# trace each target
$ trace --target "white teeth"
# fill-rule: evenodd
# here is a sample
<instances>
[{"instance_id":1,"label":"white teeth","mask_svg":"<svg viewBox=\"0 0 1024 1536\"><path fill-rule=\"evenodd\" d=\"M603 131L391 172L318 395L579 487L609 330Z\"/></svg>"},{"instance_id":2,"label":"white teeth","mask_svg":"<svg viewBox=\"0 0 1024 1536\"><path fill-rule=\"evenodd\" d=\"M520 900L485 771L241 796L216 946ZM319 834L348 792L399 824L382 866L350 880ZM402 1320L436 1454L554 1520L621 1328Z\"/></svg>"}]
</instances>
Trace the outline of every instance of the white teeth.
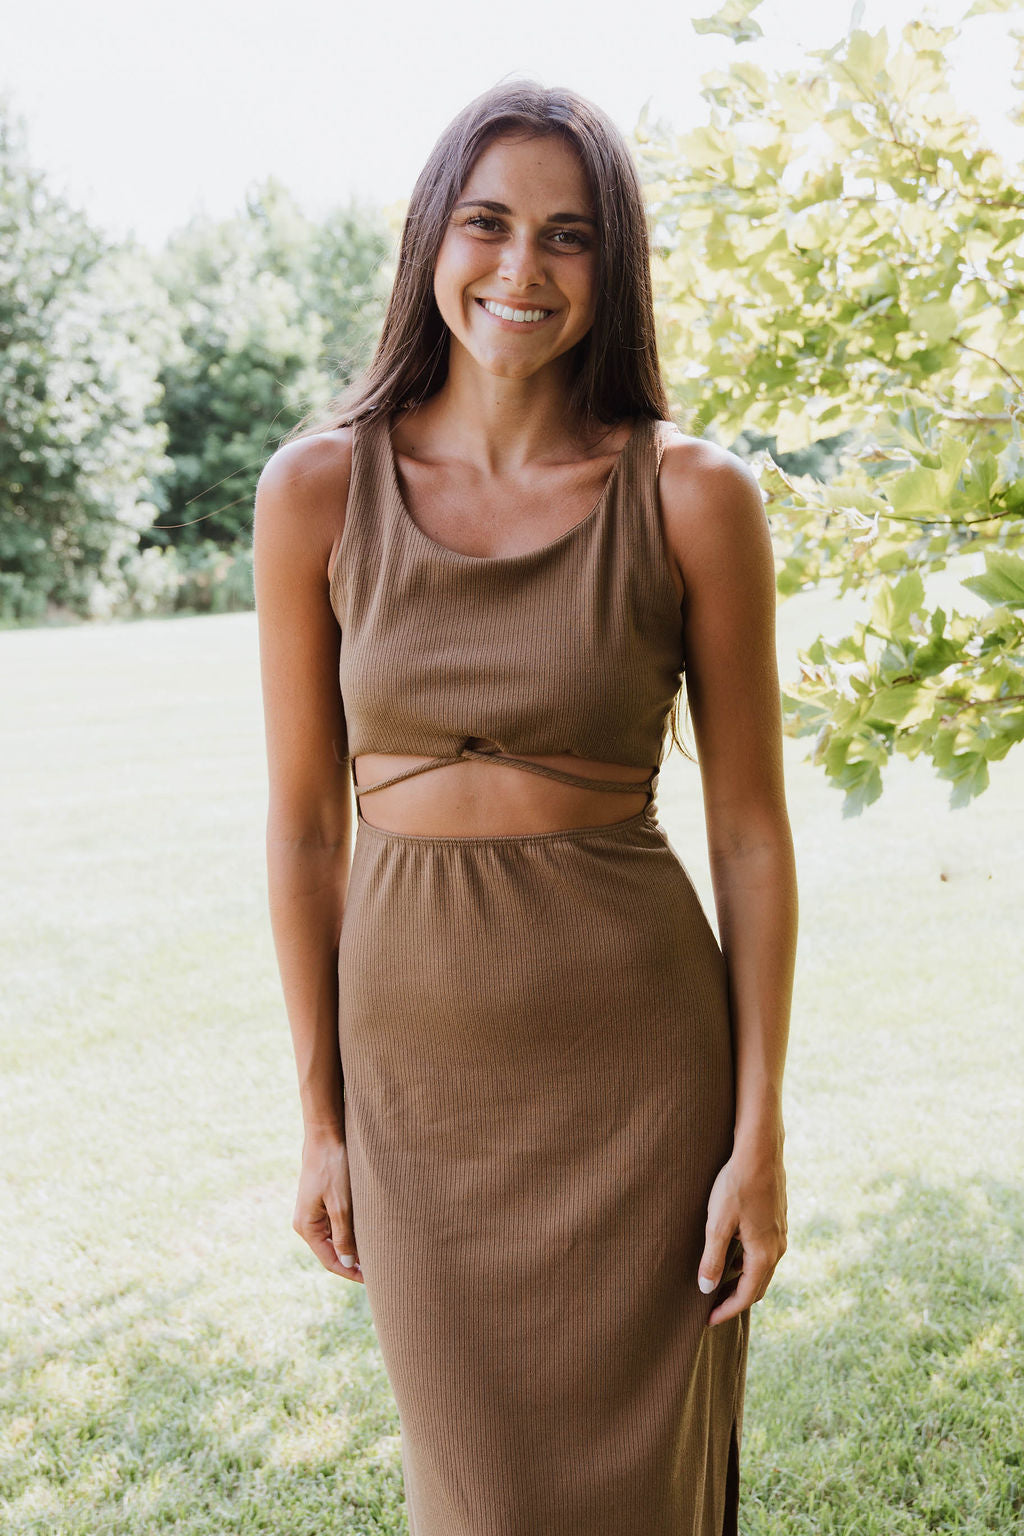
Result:
<instances>
[{"instance_id":1,"label":"white teeth","mask_svg":"<svg viewBox=\"0 0 1024 1536\"><path fill-rule=\"evenodd\" d=\"M530 322L542 319L552 312L541 309L537 309L525 311L517 310L489 301L482 301L483 307L489 312L498 317L519 322Z\"/></svg>"}]
</instances>

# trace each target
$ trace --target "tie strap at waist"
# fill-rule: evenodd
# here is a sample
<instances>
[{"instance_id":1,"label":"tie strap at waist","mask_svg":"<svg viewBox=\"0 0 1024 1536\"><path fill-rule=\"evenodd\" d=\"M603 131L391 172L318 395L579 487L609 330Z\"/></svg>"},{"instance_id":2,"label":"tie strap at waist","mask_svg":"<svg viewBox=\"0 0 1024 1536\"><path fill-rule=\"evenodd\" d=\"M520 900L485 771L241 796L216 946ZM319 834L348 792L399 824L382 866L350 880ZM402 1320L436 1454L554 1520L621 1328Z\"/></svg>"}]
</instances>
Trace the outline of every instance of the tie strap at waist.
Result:
<instances>
[{"instance_id":1,"label":"tie strap at waist","mask_svg":"<svg viewBox=\"0 0 1024 1536\"><path fill-rule=\"evenodd\" d=\"M472 759L520 768L574 786L612 792L630 793L649 792L651 787L650 777L638 782L624 782L587 777L505 754L469 748L464 748L459 754L437 758L405 770L376 784L364 786L355 785L353 764L353 784L356 797L388 787L403 780L435 768Z\"/></svg>"}]
</instances>

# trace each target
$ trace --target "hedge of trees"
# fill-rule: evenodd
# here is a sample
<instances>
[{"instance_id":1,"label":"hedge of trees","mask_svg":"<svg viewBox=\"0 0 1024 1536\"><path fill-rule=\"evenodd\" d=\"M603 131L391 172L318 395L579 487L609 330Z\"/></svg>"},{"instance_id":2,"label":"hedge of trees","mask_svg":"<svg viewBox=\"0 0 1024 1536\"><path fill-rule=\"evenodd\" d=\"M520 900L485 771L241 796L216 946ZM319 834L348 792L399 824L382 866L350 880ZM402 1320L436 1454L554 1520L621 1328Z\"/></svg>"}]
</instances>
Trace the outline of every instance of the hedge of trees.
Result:
<instances>
[{"instance_id":1,"label":"hedge of trees","mask_svg":"<svg viewBox=\"0 0 1024 1536\"><path fill-rule=\"evenodd\" d=\"M384 314L394 233L382 211L349 204L315 224L273 178L253 191L238 216L221 221L196 219L172 237L156 258L133 242L112 243L50 189L28 159L23 125L0 107L0 611L0 624L251 606L251 517L258 472L287 429L361 369L371 353Z\"/></svg>"}]
</instances>

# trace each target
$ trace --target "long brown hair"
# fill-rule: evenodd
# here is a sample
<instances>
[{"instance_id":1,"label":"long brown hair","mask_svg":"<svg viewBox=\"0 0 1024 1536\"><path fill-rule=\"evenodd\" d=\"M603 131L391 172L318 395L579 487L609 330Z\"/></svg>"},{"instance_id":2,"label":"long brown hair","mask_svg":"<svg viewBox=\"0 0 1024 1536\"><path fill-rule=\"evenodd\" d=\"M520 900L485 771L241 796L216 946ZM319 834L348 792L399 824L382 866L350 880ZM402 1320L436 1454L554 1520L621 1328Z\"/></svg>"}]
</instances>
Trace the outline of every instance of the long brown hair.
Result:
<instances>
[{"instance_id":1,"label":"long brown hair","mask_svg":"<svg viewBox=\"0 0 1024 1536\"><path fill-rule=\"evenodd\" d=\"M567 414L573 422L608 425L633 417L671 418L658 358L653 303L648 222L638 173L625 139L607 114L589 100L566 88L545 88L529 79L497 84L471 101L440 134L413 188L402 231L396 274L375 353L364 372L324 406L311 410L281 441L285 443L420 404L439 390L447 377L450 334L435 301L433 279L437 256L454 206L480 154L498 137L561 135L577 152L594 200L599 229L596 313L591 328L573 350ZM687 757L691 756L679 736L680 689L672 705L672 741Z\"/></svg>"}]
</instances>

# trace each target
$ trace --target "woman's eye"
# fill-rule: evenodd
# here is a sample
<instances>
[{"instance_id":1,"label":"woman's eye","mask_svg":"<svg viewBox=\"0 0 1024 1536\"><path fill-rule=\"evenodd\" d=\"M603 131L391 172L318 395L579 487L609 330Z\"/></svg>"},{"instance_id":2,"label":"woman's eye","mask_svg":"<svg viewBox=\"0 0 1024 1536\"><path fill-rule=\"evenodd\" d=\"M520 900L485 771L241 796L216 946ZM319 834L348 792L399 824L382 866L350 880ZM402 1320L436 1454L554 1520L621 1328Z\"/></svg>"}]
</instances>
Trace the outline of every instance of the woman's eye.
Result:
<instances>
[{"instance_id":1,"label":"woman's eye","mask_svg":"<svg viewBox=\"0 0 1024 1536\"><path fill-rule=\"evenodd\" d=\"M492 228L499 226L496 219L481 215L475 215L466 219L465 223L467 227L471 226L483 229L487 233L492 232ZM569 236L569 241L574 242L579 246L585 246L586 242L573 230L564 229L554 231L554 237ZM557 243L567 244L569 243L558 239Z\"/></svg>"}]
</instances>

